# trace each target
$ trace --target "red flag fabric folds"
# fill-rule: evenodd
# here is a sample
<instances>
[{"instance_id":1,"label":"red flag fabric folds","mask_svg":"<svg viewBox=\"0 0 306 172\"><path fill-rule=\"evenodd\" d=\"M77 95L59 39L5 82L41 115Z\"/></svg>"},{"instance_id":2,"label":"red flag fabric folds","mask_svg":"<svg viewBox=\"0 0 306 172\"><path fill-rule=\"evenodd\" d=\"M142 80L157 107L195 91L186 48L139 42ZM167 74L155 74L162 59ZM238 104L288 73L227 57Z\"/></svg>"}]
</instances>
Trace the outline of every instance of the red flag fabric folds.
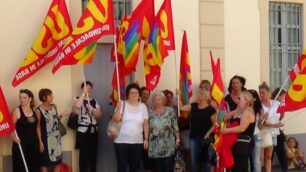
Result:
<instances>
[{"instance_id":1,"label":"red flag fabric folds","mask_svg":"<svg viewBox=\"0 0 306 172\"><path fill-rule=\"evenodd\" d=\"M299 73L301 74L296 75L295 79L292 82L289 89L288 90L283 101L281 103L278 109L279 114L280 113L290 111L294 111L306 107L306 68L305 68Z\"/></svg>"},{"instance_id":2,"label":"red flag fabric folds","mask_svg":"<svg viewBox=\"0 0 306 172\"><path fill-rule=\"evenodd\" d=\"M9 134L14 131L14 127L11 116L9 113L8 107L3 93L1 87L0 88L0 136L3 136Z\"/></svg>"},{"instance_id":3,"label":"red flag fabric folds","mask_svg":"<svg viewBox=\"0 0 306 172\"><path fill-rule=\"evenodd\" d=\"M53 67L52 72L55 73L62 65L83 64L88 63L92 59L93 52L89 53L86 52L95 50L91 47L88 51L86 47L87 46L96 42L101 36L110 35L114 35L113 7L112 0L90 0L83 14L79 20L76 28L74 28L70 36L67 40L61 52L58 56ZM84 54L86 59L85 61L83 58Z\"/></svg>"},{"instance_id":4,"label":"red flag fabric folds","mask_svg":"<svg viewBox=\"0 0 306 172\"><path fill-rule=\"evenodd\" d=\"M14 80L13 78L12 84L14 87L22 82L27 79L47 64L55 59L65 44L66 40L71 33L72 32L72 28L69 16L66 5L65 0L53 0L53 1L48 11L42 27L39 33L36 38L36 39L31 48L20 67L15 75Z\"/></svg>"}]
</instances>

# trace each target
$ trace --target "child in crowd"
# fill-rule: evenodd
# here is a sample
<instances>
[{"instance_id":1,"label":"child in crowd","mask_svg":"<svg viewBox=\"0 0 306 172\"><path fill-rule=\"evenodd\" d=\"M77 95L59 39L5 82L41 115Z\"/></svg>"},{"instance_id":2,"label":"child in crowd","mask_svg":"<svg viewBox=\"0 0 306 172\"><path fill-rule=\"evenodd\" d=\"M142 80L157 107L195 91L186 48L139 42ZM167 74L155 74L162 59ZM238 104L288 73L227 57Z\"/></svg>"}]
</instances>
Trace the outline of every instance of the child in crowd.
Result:
<instances>
[{"instance_id":1,"label":"child in crowd","mask_svg":"<svg viewBox=\"0 0 306 172\"><path fill-rule=\"evenodd\" d=\"M298 168L299 169L305 169L306 165L304 158L304 153L299 151L299 144L295 138L291 137L287 139L287 148L286 153L287 151L288 165L288 169Z\"/></svg>"}]
</instances>

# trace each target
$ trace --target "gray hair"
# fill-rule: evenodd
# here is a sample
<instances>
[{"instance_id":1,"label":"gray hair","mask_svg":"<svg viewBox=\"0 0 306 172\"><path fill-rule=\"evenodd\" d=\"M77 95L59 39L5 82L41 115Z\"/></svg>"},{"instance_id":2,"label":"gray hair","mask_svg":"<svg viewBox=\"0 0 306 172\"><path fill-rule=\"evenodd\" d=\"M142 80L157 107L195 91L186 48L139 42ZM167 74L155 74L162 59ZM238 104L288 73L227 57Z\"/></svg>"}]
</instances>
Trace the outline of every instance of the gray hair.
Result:
<instances>
[{"instance_id":1,"label":"gray hair","mask_svg":"<svg viewBox=\"0 0 306 172\"><path fill-rule=\"evenodd\" d=\"M152 101L154 101L154 99L156 96L160 96L161 98L165 99L166 97L164 93L160 91L158 91L154 93L152 97Z\"/></svg>"}]
</instances>

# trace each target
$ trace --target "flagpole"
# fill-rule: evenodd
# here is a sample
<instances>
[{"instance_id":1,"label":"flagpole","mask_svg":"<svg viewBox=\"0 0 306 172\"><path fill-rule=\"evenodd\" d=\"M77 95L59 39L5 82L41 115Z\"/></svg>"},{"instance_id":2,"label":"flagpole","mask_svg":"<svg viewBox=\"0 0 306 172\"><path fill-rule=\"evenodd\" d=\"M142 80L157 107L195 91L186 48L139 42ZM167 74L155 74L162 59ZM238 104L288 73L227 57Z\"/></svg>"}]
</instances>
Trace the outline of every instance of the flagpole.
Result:
<instances>
[{"instance_id":1,"label":"flagpole","mask_svg":"<svg viewBox=\"0 0 306 172\"><path fill-rule=\"evenodd\" d=\"M118 64L117 48L116 37L116 32L114 35L114 51L115 57L116 73L117 81L118 97L119 101L121 100L121 96L120 83L119 73Z\"/></svg>"},{"instance_id":2,"label":"flagpole","mask_svg":"<svg viewBox=\"0 0 306 172\"><path fill-rule=\"evenodd\" d=\"M174 50L175 67L175 71L176 85L176 91L180 91L179 88L179 82L178 84L179 80L178 78L179 76L178 72L179 72L177 68L177 61L176 50ZM177 103L178 113L178 117L182 116L180 114L180 94L178 94L177 97Z\"/></svg>"},{"instance_id":3,"label":"flagpole","mask_svg":"<svg viewBox=\"0 0 306 172\"><path fill-rule=\"evenodd\" d=\"M23 160L26 172L30 172L28 170L28 168L24 155L20 142L19 144L18 142L18 146ZM14 132L14 133L17 139L20 140L16 131L15 129Z\"/></svg>"},{"instance_id":4,"label":"flagpole","mask_svg":"<svg viewBox=\"0 0 306 172\"><path fill-rule=\"evenodd\" d=\"M87 83L86 85L86 81L84 71L84 63L82 66L82 74L84 86L83 88L86 87ZM90 105L90 101L88 92L86 90L86 97L88 101L88 105Z\"/></svg>"},{"instance_id":5,"label":"flagpole","mask_svg":"<svg viewBox=\"0 0 306 172\"><path fill-rule=\"evenodd\" d=\"M284 87L287 83L290 77L289 76L291 75L288 75L285 81L284 81L277 94L273 100L272 105L269 109L268 112L270 112L270 111L274 106L277 98L280 94ZM261 123L262 126L265 122L265 121L264 119Z\"/></svg>"}]
</instances>

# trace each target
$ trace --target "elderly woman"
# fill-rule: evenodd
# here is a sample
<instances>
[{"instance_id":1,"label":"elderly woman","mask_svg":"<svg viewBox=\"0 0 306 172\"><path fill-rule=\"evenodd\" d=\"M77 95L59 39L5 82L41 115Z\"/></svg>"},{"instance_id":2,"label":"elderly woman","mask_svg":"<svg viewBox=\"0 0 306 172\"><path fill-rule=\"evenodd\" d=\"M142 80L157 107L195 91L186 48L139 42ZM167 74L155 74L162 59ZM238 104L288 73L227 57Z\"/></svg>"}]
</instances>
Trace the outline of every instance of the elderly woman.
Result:
<instances>
[{"instance_id":1,"label":"elderly woman","mask_svg":"<svg viewBox=\"0 0 306 172\"><path fill-rule=\"evenodd\" d=\"M39 156L38 141L38 137L36 131L37 122L38 122L36 114L34 110L33 111L34 105L34 98L33 94L30 90L26 89L22 89L19 93L19 97L20 105L14 110L13 115L13 121L15 125L16 129L16 133L18 134L18 138L14 133L12 133L13 145L12 150L13 168L13 172L26 172L25 167L17 144L21 144L22 148L29 171L34 172L39 172Z\"/></svg>"},{"instance_id":2,"label":"elderly woman","mask_svg":"<svg viewBox=\"0 0 306 172\"><path fill-rule=\"evenodd\" d=\"M204 167L206 171L210 170L209 158L205 164L199 164L200 153L203 149L203 147L201 151L202 144L203 146L204 141L209 141L212 136L214 129L214 125L216 122L216 110L209 104L210 100L210 95L208 90L204 89L204 90L200 89L198 93L197 101L193 103L185 105L180 104L180 109L183 111L190 111L190 124L191 124L189 137L190 137L191 164L192 172L197 172L201 165L205 165ZM207 154L206 157L210 156L208 154L209 144L205 144L207 145Z\"/></svg>"},{"instance_id":3,"label":"elderly woman","mask_svg":"<svg viewBox=\"0 0 306 172\"><path fill-rule=\"evenodd\" d=\"M174 159L175 147L178 147L180 142L179 135L179 131L177 122L177 118L173 108L164 106L166 99L164 93L158 92L153 95L153 107L149 114L149 124L150 124L148 156L152 162L153 168L153 172L172 172L174 168Z\"/></svg>"},{"instance_id":4,"label":"elderly woman","mask_svg":"<svg viewBox=\"0 0 306 172\"><path fill-rule=\"evenodd\" d=\"M142 147L147 150L148 146L148 134L149 130L148 119L148 113L147 108L145 104L139 101L140 96L140 89L138 85L134 83L131 84L126 87L126 94L127 100L123 102L118 102L117 107L113 116L113 120L116 122L122 122L122 124L118 136L115 136L114 143L115 150L117 161L117 172L126 172L129 166L129 172L138 172L140 168L140 164L142 153Z\"/></svg>"},{"instance_id":5,"label":"elderly woman","mask_svg":"<svg viewBox=\"0 0 306 172\"><path fill-rule=\"evenodd\" d=\"M234 111L232 120L237 121L239 125L231 128L220 129L222 134L234 133L238 133L239 135L237 140L233 147L234 161L234 165L231 170L233 172L247 172L248 170L248 157L250 156L251 152L250 147L251 149L251 141L253 137L254 132L256 123L255 122L255 116L253 108L253 97L251 93L247 91L243 91L238 98L239 103L237 109Z\"/></svg>"}]
</instances>

